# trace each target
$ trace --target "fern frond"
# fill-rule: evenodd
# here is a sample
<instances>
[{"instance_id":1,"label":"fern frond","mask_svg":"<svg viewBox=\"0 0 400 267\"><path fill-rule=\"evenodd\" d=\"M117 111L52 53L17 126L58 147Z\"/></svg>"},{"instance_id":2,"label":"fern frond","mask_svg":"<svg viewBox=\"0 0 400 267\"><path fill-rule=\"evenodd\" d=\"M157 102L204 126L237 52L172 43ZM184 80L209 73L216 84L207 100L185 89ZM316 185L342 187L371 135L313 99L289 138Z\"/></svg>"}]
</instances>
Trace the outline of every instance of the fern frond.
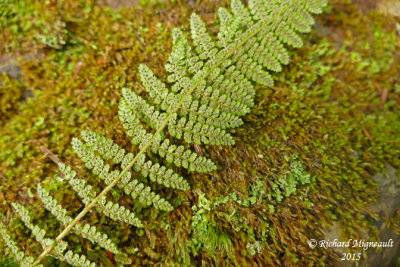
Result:
<instances>
[{"instance_id":1,"label":"fern frond","mask_svg":"<svg viewBox=\"0 0 400 267\"><path fill-rule=\"evenodd\" d=\"M189 121L184 116L182 119L183 123L176 125L182 131L184 136L194 136L200 133L202 137L202 142L207 144L209 143L215 145L230 145L234 143L232 136L224 130L208 125L205 120L209 113L203 113L189 113ZM157 130L162 123L167 118L167 113L155 110L154 106L149 105L145 100L128 89L124 89L123 94L124 98L121 101L126 103L138 117L140 119L147 123L152 129ZM186 142L190 143L194 142L200 144L200 141L193 138L185 138ZM166 101L171 104L177 104L179 101L177 97L176 100L171 100L172 98ZM187 110L192 103L187 102ZM210 117L207 122L213 120ZM176 136L179 140L182 136L177 136ZM208 112L213 112L211 108ZM224 123L222 122L214 122L217 123ZM204 109L206 106L203 106Z\"/></svg>"},{"instance_id":2,"label":"fern frond","mask_svg":"<svg viewBox=\"0 0 400 267\"><path fill-rule=\"evenodd\" d=\"M206 87L208 91L211 86L213 91L212 99L202 94L205 92L205 83L204 83L194 89L193 95L195 99L202 99L203 103L209 103L212 107L221 109L220 115L225 114L224 111L230 113L231 110L234 114L245 115L248 111L243 105L242 109L233 111L229 103L231 100L234 104L236 102L240 103L232 106L238 106L242 103L248 107L252 107L254 103L252 97L254 91L248 89L242 88L233 81L228 79L222 75L217 67L215 71L210 77L210 87ZM173 31L173 45L171 54L165 67L168 72L173 73L168 76L168 82L175 82L171 88L173 92L177 92L186 87L189 86L190 82L189 74L195 74L199 72L205 63L195 54L191 53L191 48L181 30L176 27ZM226 65L231 65L227 61ZM252 84L248 84L252 88ZM233 125L230 127L238 127Z\"/></svg>"},{"instance_id":3,"label":"fern frond","mask_svg":"<svg viewBox=\"0 0 400 267\"><path fill-rule=\"evenodd\" d=\"M107 216L114 220L121 221L128 224L133 225L137 227L143 227L142 222L138 219L134 213L115 203L111 201L107 201L104 196L99 203L98 210L102 212ZM58 166L63 175L60 179L64 179L68 181L72 188L81 198L83 203L87 205L89 204L91 200L96 194L91 185L86 185L86 181L82 179L76 178L76 172L69 167L63 163L59 163Z\"/></svg>"},{"instance_id":4,"label":"fern frond","mask_svg":"<svg viewBox=\"0 0 400 267\"><path fill-rule=\"evenodd\" d=\"M210 86L206 87L205 81L195 88L192 94L195 101L190 105L198 107L204 106L215 110L209 113L207 117L211 119L207 124L225 129L225 128L238 127L243 123L240 118L233 115L245 115L254 104L252 97L254 94L253 86L249 83L244 87L239 83L223 76L217 67L214 72L209 78ZM191 52L191 47L180 29L176 28L173 31L173 45L171 54L165 67L167 71L171 73L168 77L168 82L174 82L171 88L172 92L178 92L182 89L190 85L190 78L185 75L195 74L203 68L204 63L199 57ZM187 108L184 106L180 112L183 116L187 114ZM202 113L191 107L189 113ZM218 121L225 118L226 121L222 123ZM231 65L227 60L226 65ZM145 79L141 79L144 84ZM140 69L144 67L139 66Z\"/></svg>"},{"instance_id":5,"label":"fern frond","mask_svg":"<svg viewBox=\"0 0 400 267\"><path fill-rule=\"evenodd\" d=\"M221 7L218 12L221 27L216 40L207 32L206 26L198 14L192 14L190 18L192 46L180 29L173 30L173 48L165 67L168 73L167 84L158 79L146 65L139 65L140 78L148 96L140 96L124 87L119 105L119 118L132 142L139 150L137 154L128 153L109 139L90 132L83 132L82 137L86 140L87 144L76 138L72 139L72 146L87 168L102 179L107 185L99 195L83 180L75 178L76 173L62 165L64 176L86 205L76 218L71 221L55 240L60 241L89 210L96 206L108 216L140 227L142 225L135 215L119 204L107 201L105 195L116 185L145 207L152 205L159 210L170 211L174 208L169 202L153 192L150 188L132 177L131 168L154 181L172 188L189 189L188 183L170 169L146 159L146 155L152 157L152 153L157 154L168 163L191 171L208 172L216 169L216 165L209 159L198 155L179 143L178 139L182 139L189 144L232 145L236 142L226 129L237 127L243 123L240 117L248 113L254 104L255 90L254 82L266 86L272 86L274 82L269 71L282 71L282 65L289 64L290 58L285 46L299 47L304 44L298 34L309 31L314 22L311 14L320 13L328 0L271 0L267 1L250 0L247 7L239 0L231 0L231 12ZM37 263L51 251L55 244L51 243L34 263ZM115 164L121 164L121 170L113 170L105 161L110 160ZM76 262L82 259L71 252L67 258L72 261ZM59 217L65 219L63 213Z\"/></svg>"},{"instance_id":6,"label":"fern frond","mask_svg":"<svg viewBox=\"0 0 400 267\"><path fill-rule=\"evenodd\" d=\"M135 179L131 180L132 172L125 172L124 176L122 177L121 182L117 184L120 189L124 190L126 194L130 195L133 199L137 199L144 206L154 205L155 208L162 210L169 211L173 209L170 203L163 198L151 191L151 188L139 182ZM116 170L109 172L110 168L108 164L105 164L103 160L99 156L95 154L93 147L88 146L80 140L74 137L71 143L77 155L85 162L85 166L93 172L94 174L99 176L108 186L115 178L119 176L120 171ZM121 162L124 156L121 152L125 150L117 148L112 156L115 162Z\"/></svg>"},{"instance_id":7,"label":"fern frond","mask_svg":"<svg viewBox=\"0 0 400 267\"><path fill-rule=\"evenodd\" d=\"M30 256L26 256L24 252L20 250L16 243L12 238L7 232L5 228L1 223L0 226L0 234L5 242L6 245L11 251L14 256L15 260L19 263L21 267L28 267L34 262L35 258ZM41 265L36 265L39 267L43 267L43 265L39 264Z\"/></svg>"},{"instance_id":8,"label":"fern frond","mask_svg":"<svg viewBox=\"0 0 400 267\"><path fill-rule=\"evenodd\" d=\"M182 146L177 147L174 145L170 145L170 141L160 134L154 135L146 131L127 103L124 98L120 101L119 110L119 117L128 136L132 137L132 143L139 146L139 149L143 149L149 142L149 140L153 140L151 144L151 148L154 153L158 153L161 157L166 158L168 163L174 163L177 167L181 166L190 170L190 171L207 172L215 170L216 168L215 164L210 160L204 157L200 156L186 149ZM176 118L176 113L170 120L169 129L173 129L171 132L177 135L182 134L182 127L176 127L174 121ZM198 138L197 135L193 136L186 134L184 138L190 140L193 138ZM142 158L135 163L135 165L144 163L144 155ZM123 90L128 92L128 89Z\"/></svg>"},{"instance_id":9,"label":"fern frond","mask_svg":"<svg viewBox=\"0 0 400 267\"><path fill-rule=\"evenodd\" d=\"M94 267L95 263L91 262L83 255L76 254L69 250L65 255L63 254L66 249L68 245L65 241L60 241L56 245L54 240L45 237L46 231L38 226L32 223L29 213L24 206L16 203L11 203L14 209L26 226L26 227L30 229L37 242L38 242L45 248L51 246L55 246L55 247L52 253L55 257L61 259L59 260L65 261L73 266L80 267Z\"/></svg>"},{"instance_id":10,"label":"fern frond","mask_svg":"<svg viewBox=\"0 0 400 267\"><path fill-rule=\"evenodd\" d=\"M296 31L307 31L305 24L309 26L314 22L310 17L305 3L293 1L282 2L276 1L265 2L256 0L250 1L248 9L238 0L231 1L232 14L224 8L219 9L221 28L217 43L213 41L200 17L193 13L190 18L191 36L196 50L192 50L179 28L173 30L173 48L165 68L170 74L167 79L172 85L170 89L154 75L146 65L139 65L140 80L156 106L151 105L128 89L123 89L123 98L120 103L120 116L129 135L133 137L133 141L141 149L149 143L155 151L160 144L170 145L163 134L157 135L149 134L139 122L142 121L155 131L165 127L167 121L170 135L179 139L184 138L187 143L200 143L221 145L234 143L233 139L224 129L237 126L242 122L236 115L248 114L254 95L254 89L247 79L272 87L273 81L269 73L264 68L275 71L281 71L281 64L287 64L289 60L288 54L282 43L298 47L303 44ZM234 123L230 124L223 120L227 116L234 119ZM169 107L176 107L176 115ZM288 12L294 12L294 16L289 16ZM282 21L279 16L286 16ZM301 21L301 25L296 27Z\"/></svg>"},{"instance_id":11,"label":"fern frond","mask_svg":"<svg viewBox=\"0 0 400 267\"><path fill-rule=\"evenodd\" d=\"M110 240L106 234L101 233L97 231L96 227L86 224L83 227L79 225L74 225L74 232L91 241L92 243L97 244L105 249L114 253L115 254L121 254L116 245ZM40 198L44 204L46 209L54 216L56 217L58 221L65 225L71 222L72 218L65 214L68 212L55 200L45 188L43 188L41 184L38 184L37 190Z\"/></svg>"},{"instance_id":12,"label":"fern frond","mask_svg":"<svg viewBox=\"0 0 400 267\"><path fill-rule=\"evenodd\" d=\"M177 174L172 170L165 167L157 163L155 165L150 159L143 164L135 164L134 170L141 173L145 178L149 175L151 182L156 182L165 186L182 190L188 190L190 187L187 181L182 177ZM112 154L109 149L113 149L116 151L125 151L111 140L97 133L85 130L80 133L87 145L91 147L103 157L103 159L108 160L112 158ZM124 168L131 162L134 156L132 153L128 153L121 159L119 156L118 160L114 161L115 164L121 163L121 167Z\"/></svg>"},{"instance_id":13,"label":"fern frond","mask_svg":"<svg viewBox=\"0 0 400 267\"><path fill-rule=\"evenodd\" d=\"M248 106L240 101L236 101L225 95L224 92L220 93L220 87L216 85L212 87L210 86L206 87L204 82L203 86L197 87L195 92L193 94L192 102L186 104L188 107L180 112L180 116L189 115L193 121L196 118L201 118L197 109L194 109L193 105L198 106L204 106L209 108L211 114L223 114L228 113L232 114L232 118L235 118L236 124L240 123L240 118L235 115L243 115L249 112L250 110ZM160 105L161 110L166 110L171 105L177 104L179 101L180 95L169 91L164 83L157 79L151 70L146 65L142 64L139 67L139 71L142 83L145 89L157 105ZM203 120L196 120L196 121L205 123L209 126L216 126L223 125L223 128L234 127L227 119L221 118L217 116L208 116L209 120L206 122ZM131 105L139 111L141 110L141 106L135 106L132 102ZM192 103L196 101L196 105ZM215 74L218 76L219 72Z\"/></svg>"},{"instance_id":14,"label":"fern frond","mask_svg":"<svg viewBox=\"0 0 400 267\"><path fill-rule=\"evenodd\" d=\"M23 221L27 228L28 228L32 231L32 235L35 237L36 241L40 243L44 246L46 246L51 240L47 238L45 238L46 231L38 226L31 223L31 218L28 211L27 211L25 207L21 205L16 203L12 203L12 206L16 212L20 217L21 220Z\"/></svg>"},{"instance_id":15,"label":"fern frond","mask_svg":"<svg viewBox=\"0 0 400 267\"><path fill-rule=\"evenodd\" d=\"M61 162L61 163L58 164L59 169L61 172L63 176L61 177L56 176L57 179L61 181L66 180L67 180L70 185L72 188L78 195L81 198L82 202L86 204L90 202L90 199L94 197L96 194L91 185L86 185L86 181L82 179L75 178L77 173L73 170L72 170L70 166L68 166Z\"/></svg>"}]
</instances>

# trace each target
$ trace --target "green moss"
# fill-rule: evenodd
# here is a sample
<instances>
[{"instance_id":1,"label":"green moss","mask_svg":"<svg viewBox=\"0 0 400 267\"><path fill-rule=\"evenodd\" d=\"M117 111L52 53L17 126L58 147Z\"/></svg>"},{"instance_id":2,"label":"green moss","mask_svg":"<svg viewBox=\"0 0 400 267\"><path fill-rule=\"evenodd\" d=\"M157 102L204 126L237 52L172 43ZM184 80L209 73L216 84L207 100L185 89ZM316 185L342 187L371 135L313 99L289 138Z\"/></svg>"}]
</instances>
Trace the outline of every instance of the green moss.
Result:
<instances>
[{"instance_id":1,"label":"green moss","mask_svg":"<svg viewBox=\"0 0 400 267\"><path fill-rule=\"evenodd\" d=\"M21 82L6 75L6 74L2 73L0 80L0 128L4 123L4 122L11 118L16 112L18 108L18 104L23 94L25 88Z\"/></svg>"}]
</instances>

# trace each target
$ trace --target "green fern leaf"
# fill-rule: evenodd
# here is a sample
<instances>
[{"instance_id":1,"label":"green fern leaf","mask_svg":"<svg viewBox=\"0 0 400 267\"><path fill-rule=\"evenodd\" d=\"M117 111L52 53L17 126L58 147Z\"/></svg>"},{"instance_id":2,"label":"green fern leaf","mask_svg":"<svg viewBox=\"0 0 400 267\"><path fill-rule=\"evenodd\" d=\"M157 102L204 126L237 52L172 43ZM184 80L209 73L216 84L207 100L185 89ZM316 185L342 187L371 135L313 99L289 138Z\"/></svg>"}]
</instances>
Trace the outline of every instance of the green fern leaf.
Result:
<instances>
[{"instance_id":1,"label":"green fern leaf","mask_svg":"<svg viewBox=\"0 0 400 267\"><path fill-rule=\"evenodd\" d=\"M55 247L52 253L53 255L61 260L65 261L73 266L80 267L93 267L96 265L88 260L87 260L86 256L73 253L72 251L68 251L65 255L63 254L67 247L67 244L64 240L56 244L54 240L45 237L46 231L38 226L32 223L29 213L24 206L20 205L16 203L11 203L14 209L26 226L28 228L32 231L32 235L36 238L36 241L40 243L44 247L55 246Z\"/></svg>"},{"instance_id":2,"label":"green fern leaf","mask_svg":"<svg viewBox=\"0 0 400 267\"><path fill-rule=\"evenodd\" d=\"M101 234L103 233L98 232L95 226L90 226L89 224L85 224L82 228L79 224L74 226L74 231L78 234L85 238L90 240L92 243L96 243L107 250L112 252L116 254L120 254L120 252L115 244L108 238L106 234ZM67 215L67 211L53 198L51 196L48 191L39 184L37 188L38 194L40 198L44 204L46 209L51 212L52 215L56 217L58 221L64 225L69 224L73 219Z\"/></svg>"},{"instance_id":3,"label":"green fern leaf","mask_svg":"<svg viewBox=\"0 0 400 267\"><path fill-rule=\"evenodd\" d=\"M16 243L12 238L7 232L5 228L1 223L0 225L0 234L5 242L6 246L10 248L11 252L14 256L15 260L19 263L21 267L29 267L34 262L35 258L30 256L26 256L24 252L20 250ZM38 267L42 267L44 265L37 265Z\"/></svg>"},{"instance_id":4,"label":"green fern leaf","mask_svg":"<svg viewBox=\"0 0 400 267\"><path fill-rule=\"evenodd\" d=\"M98 210L99 210L112 219L126 223L132 225L139 227L143 227L142 222L138 219L134 213L117 204L107 200L104 196L99 202ZM96 194L91 185L86 185L86 180L76 178L76 172L70 168L72 167L66 165L62 163L59 163L59 168L63 175L63 177L58 179L67 180L72 188L79 196L84 204L89 204L91 200Z\"/></svg>"}]
</instances>

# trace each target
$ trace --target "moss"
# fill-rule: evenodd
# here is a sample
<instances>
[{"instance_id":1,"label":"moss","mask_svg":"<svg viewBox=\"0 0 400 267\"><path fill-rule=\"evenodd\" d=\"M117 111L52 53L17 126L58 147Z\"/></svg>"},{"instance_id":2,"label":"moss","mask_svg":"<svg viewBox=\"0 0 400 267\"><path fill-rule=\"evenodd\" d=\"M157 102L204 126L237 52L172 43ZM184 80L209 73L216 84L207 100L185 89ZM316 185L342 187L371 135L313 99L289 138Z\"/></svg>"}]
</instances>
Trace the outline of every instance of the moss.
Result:
<instances>
[{"instance_id":1,"label":"moss","mask_svg":"<svg viewBox=\"0 0 400 267\"><path fill-rule=\"evenodd\" d=\"M3 73L0 78L1 83L0 92L0 126L2 126L5 122L15 114L18 108L18 104L23 94L24 88L23 84L19 81L10 77Z\"/></svg>"},{"instance_id":2,"label":"moss","mask_svg":"<svg viewBox=\"0 0 400 267\"><path fill-rule=\"evenodd\" d=\"M258 264L281 265L299 262L321 266L329 264L333 256L330 251L308 248L307 240L311 236L321 236L321 229L335 220L345 228L345 237L358 238L358 230L367 228L372 238L377 238L375 229L361 213L364 206L376 198L376 189L370 178L373 173L382 171L384 161L400 168L400 120L398 112L400 103L399 70L399 41L390 18L374 12L365 15L347 1L332 1L330 12L319 17L315 33L306 36L305 47L292 53L292 63L276 76L277 84L272 88L258 87L255 107L245 119L245 125L235 131L235 147L202 147L203 151L217 163L220 169L210 174L183 174L191 183L193 191L187 193L165 192L155 186L159 193L179 207L168 215L136 208L146 226L144 232L113 222L93 212L84 219L100 226L122 249L139 248L131 253L135 265L190 263L195 265L225 262L242 266ZM171 46L171 29L179 24L188 29L188 15L195 10L203 17L212 32L216 32L215 13L219 6L227 5L227 1L200 1L191 6L184 1L175 1L169 4L146 1L134 8L114 10L91 1L49 1L43 5L39 0L16 4L9 2L1 15L3 33L0 41L2 53L25 54L30 48L44 55L34 60L21 60L22 77L19 81L3 76L0 90L0 116L2 121L0 140L0 176L3 181L0 192L1 209L9 214L11 200L31 205L37 220L42 220L52 237L58 234L58 223L44 212L38 200L27 195L28 189L34 192L36 183L45 180L55 197L76 214L82 206L72 191L52 179L55 167L39 150L44 145L78 170L80 176L89 179L92 184L103 186L96 178L86 174L81 163L74 155L69 145L71 138L84 128L96 129L129 149L128 143L116 115L121 86L128 86L141 93L136 70L139 63L147 63L161 77L165 78L164 64ZM312 176L310 185L296 184L296 191L279 201L264 197L274 192L274 185L292 169L288 160L291 155L299 155L296 160L302 169L301 173ZM214 237L217 253L211 253L204 242L193 243L195 214L192 210L202 194L215 208L202 214L205 230ZM38 254L39 248L29 237L30 233L16 220L11 223L11 231L28 253ZM89 255L90 259L105 262L109 259L101 250L75 236L67 238L73 247ZM133 201L119 194L111 194L122 203L132 207ZM33 97L22 100L23 90L33 91Z\"/></svg>"}]
</instances>

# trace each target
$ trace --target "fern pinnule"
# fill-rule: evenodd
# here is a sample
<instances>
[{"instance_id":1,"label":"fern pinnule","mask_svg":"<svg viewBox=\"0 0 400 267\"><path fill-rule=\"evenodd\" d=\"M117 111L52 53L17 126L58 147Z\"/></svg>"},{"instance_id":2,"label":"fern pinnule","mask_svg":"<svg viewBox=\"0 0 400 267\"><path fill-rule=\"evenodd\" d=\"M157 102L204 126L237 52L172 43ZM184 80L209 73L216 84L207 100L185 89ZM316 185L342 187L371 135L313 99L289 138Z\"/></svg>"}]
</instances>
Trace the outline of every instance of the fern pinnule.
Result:
<instances>
[{"instance_id":1,"label":"fern pinnule","mask_svg":"<svg viewBox=\"0 0 400 267\"><path fill-rule=\"evenodd\" d=\"M187 181L182 177L177 174L171 169L169 169L157 163L155 165L150 159L143 164L135 164L134 170L141 173L145 179L149 175L151 182L156 182L165 186L182 190L188 190L190 187ZM92 147L96 151L105 159L111 159L110 154L107 148L114 147L118 150L123 150L119 146L112 141L113 140L91 131L85 130L80 133L87 145ZM125 168L128 163L131 162L134 156L132 153L127 153L121 161L121 167ZM120 163L120 161L114 161L115 164ZM122 182L123 184L127 184L127 182Z\"/></svg>"},{"instance_id":2,"label":"fern pinnule","mask_svg":"<svg viewBox=\"0 0 400 267\"><path fill-rule=\"evenodd\" d=\"M152 140L151 147L152 152L157 153L162 157L166 159L168 163L174 163L177 167L181 166L190 170L191 171L204 172L208 172L216 169L215 164L210 160L204 157L200 156L186 149L182 146L171 145L169 139L166 139L164 135L160 134L153 135L152 133L148 133L135 115L136 113L132 111L125 98L122 98L119 106L119 117L128 136L132 137L131 142L136 145L141 149ZM178 136L180 131L181 136L183 133L182 127L176 127L175 121L178 115L174 114L170 119L168 125L169 129L173 129L172 133ZM196 138L196 135L190 135L187 132L184 139L191 140L191 138ZM132 92L128 89L124 89L125 94L129 96ZM144 164L144 156L140 159ZM136 166L139 162L138 160L135 164Z\"/></svg>"},{"instance_id":3,"label":"fern pinnule","mask_svg":"<svg viewBox=\"0 0 400 267\"><path fill-rule=\"evenodd\" d=\"M45 207L52 215L56 217L59 222L64 225L65 224L70 223L73 219L67 215L67 210L63 208L62 207L58 202L58 201L54 199L46 189L40 184L39 185L38 183L37 188L38 195L41 200L45 206Z\"/></svg>"},{"instance_id":4,"label":"fern pinnule","mask_svg":"<svg viewBox=\"0 0 400 267\"><path fill-rule=\"evenodd\" d=\"M61 172L63 176L62 177L58 176L55 177L62 182L65 178L68 182L72 188L78 195L81 198L82 202L86 204L90 202L90 198L91 200L96 194L91 185L86 185L86 181L82 179L76 178L76 171L72 170L73 169L69 166L65 165L64 163L60 162L58 165L59 169Z\"/></svg>"},{"instance_id":5,"label":"fern pinnule","mask_svg":"<svg viewBox=\"0 0 400 267\"><path fill-rule=\"evenodd\" d=\"M232 136L224 130L205 123L208 113L206 112L199 115L190 117L188 121L185 117L181 118L183 123L178 127L180 127L186 142L190 143L194 142L200 144L201 142L214 145L230 145L234 143ZM137 116L147 124L151 128L155 130L158 129L167 116L167 113L158 111L145 100L128 89L124 89L123 94L126 105L130 106ZM200 134L201 134L202 139L190 138ZM166 100L168 103L173 104L173 102L179 103L179 100L173 101ZM218 111L214 111L208 110L211 114ZM175 135L179 140L182 136ZM212 121L211 117L208 121ZM174 137L173 133L170 134Z\"/></svg>"},{"instance_id":6,"label":"fern pinnule","mask_svg":"<svg viewBox=\"0 0 400 267\"><path fill-rule=\"evenodd\" d=\"M14 256L15 260L19 263L21 267L29 267L35 260L35 258L31 256L26 256L24 252L20 250L16 243L8 233L5 228L3 224L0 223L0 234L5 242L6 246L11 250L11 252ZM42 267L43 265L39 264L41 265L37 265L37 267Z\"/></svg>"},{"instance_id":7,"label":"fern pinnule","mask_svg":"<svg viewBox=\"0 0 400 267\"><path fill-rule=\"evenodd\" d=\"M244 28L244 29L253 23L253 18L251 17L249 9L243 4L241 0L232 0L231 3L231 9L234 16L239 26L240 27L246 26Z\"/></svg>"},{"instance_id":8,"label":"fern pinnule","mask_svg":"<svg viewBox=\"0 0 400 267\"><path fill-rule=\"evenodd\" d=\"M121 254L116 245L110 240L106 234L101 233L97 231L96 227L86 224L83 227L79 225L75 225L73 229L75 233L91 241L92 243L97 244L107 250L116 254ZM46 209L54 216L56 217L59 222L65 225L71 222L72 218L67 215L67 211L59 204L41 184L38 184L37 188L38 194L40 198L44 204Z\"/></svg>"},{"instance_id":9,"label":"fern pinnule","mask_svg":"<svg viewBox=\"0 0 400 267\"><path fill-rule=\"evenodd\" d=\"M134 199L136 199L142 205L146 207L152 205L158 209L168 211L172 210L171 204L163 198L151 191L151 188L139 182L135 179L131 180L132 173L129 171L123 174L123 176L117 186ZM85 166L93 172L94 174L99 176L108 186L115 178L119 176L120 171L116 170L112 171L108 171L110 169L99 156L95 154L93 147L88 146L80 140L74 137L72 141L72 146L78 156L85 162ZM118 152L123 151L118 147L115 150L116 154L112 155L115 162L121 162L124 156L124 155ZM102 172L105 168L107 172Z\"/></svg>"},{"instance_id":10,"label":"fern pinnule","mask_svg":"<svg viewBox=\"0 0 400 267\"><path fill-rule=\"evenodd\" d=\"M81 255L73 252L74 251L68 250L65 254L65 255L58 256L59 259L68 263L73 266L80 267L94 267L97 265L93 262L90 262L86 257L85 255Z\"/></svg>"},{"instance_id":11,"label":"fern pinnule","mask_svg":"<svg viewBox=\"0 0 400 267\"><path fill-rule=\"evenodd\" d=\"M127 224L133 225L139 228L140 228L144 227L143 223L139 220L133 212L123 206L118 204L111 201L107 201L105 196L104 196L100 198L99 202L99 206L98 210L99 210L105 214L105 215L114 220L123 222Z\"/></svg>"},{"instance_id":12,"label":"fern pinnule","mask_svg":"<svg viewBox=\"0 0 400 267\"><path fill-rule=\"evenodd\" d=\"M45 238L46 231L38 226L32 223L29 213L24 206L16 203L12 203L13 208L20 217L23 222L26 226L28 228L32 231L32 235L35 237L36 241L40 243L43 248L54 246L54 250L52 251L52 255L61 260L67 262L73 266L80 267L94 267L95 263L91 262L87 259L85 255L80 255L70 251L66 252L68 253L63 254L67 247L67 242L61 241L56 244L54 240L49 238Z\"/></svg>"},{"instance_id":13,"label":"fern pinnule","mask_svg":"<svg viewBox=\"0 0 400 267\"><path fill-rule=\"evenodd\" d=\"M105 196L102 196L98 204L97 209L103 213L107 216L114 220L123 222L138 227L143 227L142 222L137 218L135 214L117 203L111 201L107 201ZM63 179L68 180L68 182L74 191L79 195L82 200L84 204L88 205L93 197L96 196L96 192L93 190L91 185L86 185L86 181L82 179L76 178L76 173L71 167L66 165L63 163L59 163L58 166L64 177L58 179Z\"/></svg>"},{"instance_id":14,"label":"fern pinnule","mask_svg":"<svg viewBox=\"0 0 400 267\"><path fill-rule=\"evenodd\" d=\"M202 82L195 89L192 94L195 100L199 101L198 106L207 105L205 106L214 108L218 114L213 118L217 121L219 117L224 116L225 112L235 115L243 115L249 112L249 110L254 104L252 97L250 94L235 84L235 82L226 78L221 75L219 68L215 68L214 72L209 76L210 86L206 86L206 81ZM172 51L165 67L170 74L167 82L174 83L171 87L172 92L177 92L190 85L190 78L185 75L197 73L203 66L203 63L196 54L191 53L191 47L188 43L183 33L180 29L176 28L173 31L173 42ZM212 125L222 127L237 127L241 125L241 120L237 117L233 117L238 122L233 122L231 117L221 125ZM211 97L210 92L212 95L212 100Z\"/></svg>"},{"instance_id":15,"label":"fern pinnule","mask_svg":"<svg viewBox=\"0 0 400 267\"><path fill-rule=\"evenodd\" d=\"M212 88L211 86L206 87L204 82L201 86L197 87L193 94L193 101L198 101L197 106L205 106L213 109L212 114L218 114L230 113L233 115L243 115L249 112L250 110L248 106L240 101L236 101L219 92L219 87L216 86ZM160 81L153 73L150 68L143 64L139 64L139 72L142 83L145 89L156 104L159 105L161 110L166 110L171 105L177 104L179 101L180 95L173 92L169 92L165 84ZM230 126L230 120L221 121L216 115L212 121L210 116L209 126L219 126L222 122L225 127L236 127L234 126ZM142 110L142 106L137 106L133 103L130 104L136 107L138 111ZM196 111L191 106L189 113L195 113ZM180 115L186 115L184 107ZM188 114L192 116L198 114Z\"/></svg>"}]
</instances>

